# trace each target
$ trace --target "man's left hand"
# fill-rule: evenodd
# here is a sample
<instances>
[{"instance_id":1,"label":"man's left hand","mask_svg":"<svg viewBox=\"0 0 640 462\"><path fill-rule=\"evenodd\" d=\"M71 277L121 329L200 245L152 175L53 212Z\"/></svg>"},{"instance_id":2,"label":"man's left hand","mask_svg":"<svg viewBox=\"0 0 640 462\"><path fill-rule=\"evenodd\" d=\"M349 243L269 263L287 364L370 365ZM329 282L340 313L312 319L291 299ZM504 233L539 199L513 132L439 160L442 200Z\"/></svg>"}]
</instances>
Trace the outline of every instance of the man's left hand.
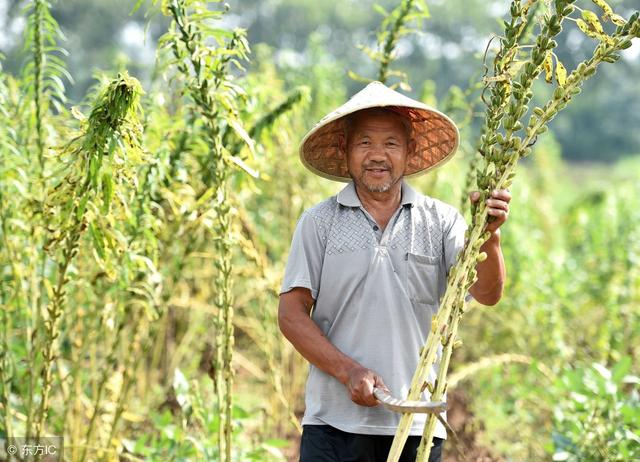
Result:
<instances>
[{"instance_id":1,"label":"man's left hand","mask_svg":"<svg viewBox=\"0 0 640 462\"><path fill-rule=\"evenodd\" d=\"M507 219L509 214L509 207L508 205L511 199L511 195L509 191L505 189L492 191L491 197L486 200L486 202L488 209L488 215L496 218L485 226L485 231L489 231L493 234ZM469 194L471 203L476 203L480 197L480 192L475 191Z\"/></svg>"}]
</instances>

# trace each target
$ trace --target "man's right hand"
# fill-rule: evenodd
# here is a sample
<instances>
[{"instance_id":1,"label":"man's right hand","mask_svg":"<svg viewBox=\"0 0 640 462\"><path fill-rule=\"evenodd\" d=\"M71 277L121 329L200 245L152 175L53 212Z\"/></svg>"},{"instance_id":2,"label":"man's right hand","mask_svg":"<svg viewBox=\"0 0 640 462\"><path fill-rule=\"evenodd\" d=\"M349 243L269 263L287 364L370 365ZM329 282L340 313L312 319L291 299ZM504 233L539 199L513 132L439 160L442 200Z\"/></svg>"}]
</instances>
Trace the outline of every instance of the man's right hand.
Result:
<instances>
[{"instance_id":1,"label":"man's right hand","mask_svg":"<svg viewBox=\"0 0 640 462\"><path fill-rule=\"evenodd\" d=\"M351 401L363 406L372 407L380 404L373 394L374 387L382 389L389 392L381 377L372 370L362 367L355 367L349 371L347 380L345 384L350 394Z\"/></svg>"}]
</instances>

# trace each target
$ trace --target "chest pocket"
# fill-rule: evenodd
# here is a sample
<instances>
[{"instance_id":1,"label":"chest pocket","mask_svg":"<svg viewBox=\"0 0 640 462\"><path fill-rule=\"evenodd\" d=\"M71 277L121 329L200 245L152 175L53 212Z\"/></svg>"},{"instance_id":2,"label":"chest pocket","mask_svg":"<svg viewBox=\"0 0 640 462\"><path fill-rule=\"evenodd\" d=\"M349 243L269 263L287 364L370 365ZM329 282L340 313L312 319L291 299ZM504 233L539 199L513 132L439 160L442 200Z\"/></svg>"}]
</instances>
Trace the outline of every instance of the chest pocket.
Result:
<instances>
[{"instance_id":1,"label":"chest pocket","mask_svg":"<svg viewBox=\"0 0 640 462\"><path fill-rule=\"evenodd\" d=\"M438 290L439 266L441 259L440 257L422 255L411 253L407 253L407 281L409 297L413 302L432 305L437 305L438 301Z\"/></svg>"}]
</instances>

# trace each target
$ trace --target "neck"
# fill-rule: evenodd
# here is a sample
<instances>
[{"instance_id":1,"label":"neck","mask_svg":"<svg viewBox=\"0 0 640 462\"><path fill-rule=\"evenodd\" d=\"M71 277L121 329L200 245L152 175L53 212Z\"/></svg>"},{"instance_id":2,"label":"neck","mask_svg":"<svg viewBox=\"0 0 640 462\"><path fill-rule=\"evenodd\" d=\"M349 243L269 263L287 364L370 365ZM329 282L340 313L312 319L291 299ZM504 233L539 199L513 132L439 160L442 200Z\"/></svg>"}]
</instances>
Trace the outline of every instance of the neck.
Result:
<instances>
[{"instance_id":1,"label":"neck","mask_svg":"<svg viewBox=\"0 0 640 462\"><path fill-rule=\"evenodd\" d=\"M402 181L399 181L387 191L383 192L373 192L366 189L355 184L356 192L364 208L371 213L372 212L387 210L395 211L401 202L402 188L401 189Z\"/></svg>"}]
</instances>

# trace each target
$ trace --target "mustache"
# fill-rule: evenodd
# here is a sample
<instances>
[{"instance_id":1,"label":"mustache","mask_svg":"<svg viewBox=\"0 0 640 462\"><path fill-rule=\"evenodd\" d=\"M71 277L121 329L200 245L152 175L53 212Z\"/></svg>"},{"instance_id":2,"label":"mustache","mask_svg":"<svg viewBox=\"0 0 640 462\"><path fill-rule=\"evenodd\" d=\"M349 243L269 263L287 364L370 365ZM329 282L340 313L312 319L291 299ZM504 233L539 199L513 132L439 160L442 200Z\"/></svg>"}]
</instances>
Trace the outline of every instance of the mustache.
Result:
<instances>
[{"instance_id":1,"label":"mustache","mask_svg":"<svg viewBox=\"0 0 640 462\"><path fill-rule=\"evenodd\" d=\"M385 162L368 162L364 164L363 163L363 168L366 169L382 169L391 170L391 165Z\"/></svg>"}]
</instances>

